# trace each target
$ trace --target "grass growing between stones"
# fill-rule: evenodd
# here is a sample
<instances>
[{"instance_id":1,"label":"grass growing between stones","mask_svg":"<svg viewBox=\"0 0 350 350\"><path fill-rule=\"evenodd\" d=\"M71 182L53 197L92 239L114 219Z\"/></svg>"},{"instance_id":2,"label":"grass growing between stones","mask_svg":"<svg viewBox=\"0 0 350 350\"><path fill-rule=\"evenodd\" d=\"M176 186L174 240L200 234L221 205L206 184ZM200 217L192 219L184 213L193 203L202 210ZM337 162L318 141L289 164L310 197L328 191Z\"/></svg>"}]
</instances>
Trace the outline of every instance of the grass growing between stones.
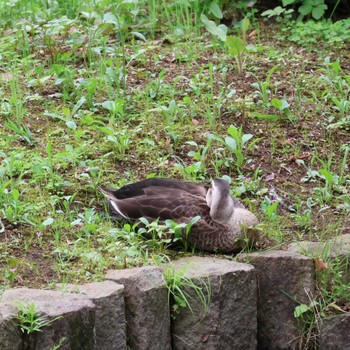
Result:
<instances>
[{"instance_id":1,"label":"grass growing between stones","mask_svg":"<svg viewBox=\"0 0 350 350\"><path fill-rule=\"evenodd\" d=\"M300 252L314 259L316 279L316 291L314 295L308 292L309 304L299 304L295 309L294 315L300 322L303 335L300 340L300 348L307 349L317 349L320 344L319 339L322 327L323 319L328 316L339 313L347 313L350 309L349 301L350 297L349 269L348 246L349 248L348 236L343 236L338 234L331 239L327 239L322 242L316 243L304 242L299 244Z\"/></svg>"},{"instance_id":2,"label":"grass growing between stones","mask_svg":"<svg viewBox=\"0 0 350 350\"><path fill-rule=\"evenodd\" d=\"M18 322L18 326L23 334L24 335L23 342L24 340L23 348L28 349L35 347L36 341L35 337L37 332L42 332L42 328L50 326L54 322L63 316L59 316L52 319L48 319L46 315L40 316L37 311L34 303L17 303L18 313L16 316ZM57 344L58 348L61 345L65 338L62 338L58 345Z\"/></svg>"},{"instance_id":3,"label":"grass growing between stones","mask_svg":"<svg viewBox=\"0 0 350 350\"><path fill-rule=\"evenodd\" d=\"M168 291L168 300L169 308L171 311L171 317L175 319L177 314L180 313L182 308L188 308L193 315L192 303L201 304L204 316L207 311L210 304L211 296L211 290L209 278L206 280L200 278L192 279L186 276L186 268L179 271L176 271L170 263L164 271L163 275Z\"/></svg>"},{"instance_id":4,"label":"grass growing between stones","mask_svg":"<svg viewBox=\"0 0 350 350\"><path fill-rule=\"evenodd\" d=\"M349 131L350 81L348 19L335 23L324 22L297 24L289 19L276 23L259 16L256 8L233 8L226 35L244 41L239 52L235 52L225 38L212 33L211 20L215 22L216 33L225 27L219 27L218 13L200 1L187 2L147 1L54 2L48 9L40 1L5 3L0 16L0 135L0 288L15 286L52 286L59 282L83 282L101 279L106 269L158 264L185 252L168 249L166 240L147 240L130 224L115 222L111 217L97 188L101 185L116 187L148 177L174 177L191 181L207 181L211 178L224 176L231 181L232 193L258 216L263 226L260 243L254 249L265 249L307 239L313 241L326 240L350 231L349 212ZM336 290L325 287L334 296L348 291L348 281Z\"/></svg>"}]
</instances>

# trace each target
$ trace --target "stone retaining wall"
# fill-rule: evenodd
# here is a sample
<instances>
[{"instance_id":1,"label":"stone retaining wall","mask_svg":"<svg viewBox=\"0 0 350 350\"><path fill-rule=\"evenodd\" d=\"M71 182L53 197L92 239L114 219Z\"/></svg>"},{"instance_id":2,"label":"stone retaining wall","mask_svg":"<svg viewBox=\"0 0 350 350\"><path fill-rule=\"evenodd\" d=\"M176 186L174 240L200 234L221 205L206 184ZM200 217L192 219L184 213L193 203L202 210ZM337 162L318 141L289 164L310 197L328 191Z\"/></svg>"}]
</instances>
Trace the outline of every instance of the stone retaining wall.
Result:
<instances>
[{"instance_id":1,"label":"stone retaining wall","mask_svg":"<svg viewBox=\"0 0 350 350\"><path fill-rule=\"evenodd\" d=\"M172 268L197 284L209 301L205 308L193 288L184 286L183 290L190 302L191 308L180 308L178 313L170 316L168 292L162 272L165 267L148 267L108 271L105 282L96 282L80 286L61 285L58 291L20 288L5 291L0 302L0 350L21 350L26 349L45 350L58 349L77 350L121 350L214 349L226 350L275 349L297 349L301 335L298 323L293 314L295 306L301 303L309 304L309 296L315 292L313 260L297 253L294 246L293 251L258 252L239 256L239 262L213 257L189 257L172 262ZM322 328L320 349L348 349L350 341L348 330L350 317L347 313L325 321ZM16 317L18 304L35 303L36 312L50 320L60 317L51 324L28 336L21 332Z\"/></svg>"}]
</instances>

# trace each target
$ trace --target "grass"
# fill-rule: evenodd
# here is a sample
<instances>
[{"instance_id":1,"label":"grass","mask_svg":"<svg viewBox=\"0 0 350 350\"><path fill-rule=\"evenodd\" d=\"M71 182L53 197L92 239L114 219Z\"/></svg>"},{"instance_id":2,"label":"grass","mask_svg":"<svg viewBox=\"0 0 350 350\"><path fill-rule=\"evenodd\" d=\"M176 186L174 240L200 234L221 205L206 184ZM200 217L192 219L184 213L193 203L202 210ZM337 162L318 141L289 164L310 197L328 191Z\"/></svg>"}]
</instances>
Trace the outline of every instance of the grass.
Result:
<instances>
[{"instance_id":1,"label":"grass","mask_svg":"<svg viewBox=\"0 0 350 350\"><path fill-rule=\"evenodd\" d=\"M171 316L174 320L179 312L180 314L182 308L186 308L193 314L192 305L196 304L201 306L201 317L204 317L208 310L210 304L211 294L211 287L209 277L207 280L199 278L191 279L186 276L186 268L179 271L175 271L175 267L170 264L164 271L163 275L168 291L168 300Z\"/></svg>"},{"instance_id":2,"label":"grass","mask_svg":"<svg viewBox=\"0 0 350 350\"><path fill-rule=\"evenodd\" d=\"M261 247L306 239L313 240L327 239L334 235L334 226L341 233L349 232L349 143L350 69L347 50L349 36L346 31L348 20L337 26L321 20L317 25L295 23L289 19L276 24L269 20L259 23L257 9L235 9L238 18L243 12L251 21L244 24L244 46L236 53L231 46L231 54L223 41L207 29L210 22L202 23L202 13L218 27L218 13L198 1L143 1L55 2L47 9L41 1L6 2L0 17L0 120L0 285L7 287L19 285L52 286L59 282L82 282L101 279L106 269L157 264L184 253L168 249L166 239L146 239L130 225L113 221L97 188L101 185L118 187L136 180L154 176L173 177L194 181L208 181L212 177L226 176L231 182L233 193L265 223ZM239 39L242 35L242 26L237 23L226 31ZM320 41L320 25L328 42Z\"/></svg>"}]
</instances>

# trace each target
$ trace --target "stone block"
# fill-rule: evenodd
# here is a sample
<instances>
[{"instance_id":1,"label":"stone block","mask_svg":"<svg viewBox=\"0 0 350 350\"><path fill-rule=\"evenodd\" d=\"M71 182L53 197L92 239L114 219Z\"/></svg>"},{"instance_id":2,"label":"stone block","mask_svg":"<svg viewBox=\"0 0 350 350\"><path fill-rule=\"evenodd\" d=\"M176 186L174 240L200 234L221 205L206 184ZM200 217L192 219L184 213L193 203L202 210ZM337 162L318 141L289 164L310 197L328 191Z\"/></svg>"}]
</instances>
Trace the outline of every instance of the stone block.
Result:
<instances>
[{"instance_id":1,"label":"stone block","mask_svg":"<svg viewBox=\"0 0 350 350\"><path fill-rule=\"evenodd\" d=\"M56 291L31 289L27 288L19 288L5 291L2 297L2 301L9 303L15 306L19 304L34 303L36 312L41 316L46 316L49 321L59 316L63 316L60 319L56 320L48 326L41 329L41 332L33 332L31 336L23 336L23 349L49 350L55 345L61 343L59 350L92 350L94 347L94 334L95 315L94 304L86 296L77 294L64 293Z\"/></svg>"},{"instance_id":2,"label":"stone block","mask_svg":"<svg viewBox=\"0 0 350 350\"><path fill-rule=\"evenodd\" d=\"M257 309L256 278L254 268L250 265L213 257L198 257L194 256L171 262L176 272L191 280L202 289L205 294L210 294L207 307L201 302L193 288L184 286L192 311L188 307L182 308L172 321L172 338L174 350L183 350L187 349L206 350L228 349L245 350L256 349L257 323Z\"/></svg>"},{"instance_id":3,"label":"stone block","mask_svg":"<svg viewBox=\"0 0 350 350\"><path fill-rule=\"evenodd\" d=\"M342 314L333 316L322 320L320 328L319 346L319 350L350 350L350 331L349 333L350 325L350 313L345 313L347 314Z\"/></svg>"},{"instance_id":4,"label":"stone block","mask_svg":"<svg viewBox=\"0 0 350 350\"><path fill-rule=\"evenodd\" d=\"M258 288L258 349L265 350L272 350L295 349L301 335L298 322L294 315L294 308L301 303L309 304L311 299L314 295L315 284L314 279L314 265L312 259L299 254L286 251L267 251L241 255L237 260L248 262L254 266L257 274Z\"/></svg>"},{"instance_id":5,"label":"stone block","mask_svg":"<svg viewBox=\"0 0 350 350\"><path fill-rule=\"evenodd\" d=\"M125 299L125 312L127 323L127 344L133 350L171 350L170 323L170 319L168 306L167 291L162 275L162 269L158 267L143 267L120 270L111 270L107 272L106 278L117 283L124 285Z\"/></svg>"},{"instance_id":6,"label":"stone block","mask_svg":"<svg viewBox=\"0 0 350 350\"><path fill-rule=\"evenodd\" d=\"M345 258L343 257L349 258L350 254L350 234L344 234L336 237L325 242L319 242L303 241L292 243L288 246L288 251L307 255L319 257L332 258L338 257Z\"/></svg>"},{"instance_id":7,"label":"stone block","mask_svg":"<svg viewBox=\"0 0 350 350\"><path fill-rule=\"evenodd\" d=\"M10 304L5 303L0 301L0 350L22 350L23 346L21 337L22 335L17 323L15 319L15 315L16 315L18 311L16 307Z\"/></svg>"},{"instance_id":8,"label":"stone block","mask_svg":"<svg viewBox=\"0 0 350 350\"><path fill-rule=\"evenodd\" d=\"M95 350L126 350L126 324L125 315L124 292L124 286L110 281L105 281L101 282L94 282L83 285L74 285L70 284L62 285L61 287L65 292L82 293L92 300L95 305Z\"/></svg>"}]
</instances>

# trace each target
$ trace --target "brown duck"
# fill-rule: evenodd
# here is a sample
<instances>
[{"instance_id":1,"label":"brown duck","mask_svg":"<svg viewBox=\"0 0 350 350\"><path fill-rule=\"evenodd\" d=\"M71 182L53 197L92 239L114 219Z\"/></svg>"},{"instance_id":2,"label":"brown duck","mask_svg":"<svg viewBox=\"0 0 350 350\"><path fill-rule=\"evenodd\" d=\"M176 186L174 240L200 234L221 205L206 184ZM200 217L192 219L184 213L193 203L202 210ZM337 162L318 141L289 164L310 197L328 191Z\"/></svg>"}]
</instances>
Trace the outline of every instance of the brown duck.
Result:
<instances>
[{"instance_id":1,"label":"brown duck","mask_svg":"<svg viewBox=\"0 0 350 350\"><path fill-rule=\"evenodd\" d=\"M230 193L229 183L222 179L213 179L210 186L196 183L184 182L173 179L152 178L124 186L119 189L109 189L102 187L98 188L107 198L118 215L127 220L135 221L143 216L149 221L170 219L178 223L187 223L196 216L200 216L199 220L193 225L187 239L190 244L203 251L228 253L240 251L242 247L242 239L246 237L244 227L251 227L258 223L256 216L248 210L236 199ZM252 238L248 231L249 240L256 240L256 237Z\"/></svg>"}]
</instances>

